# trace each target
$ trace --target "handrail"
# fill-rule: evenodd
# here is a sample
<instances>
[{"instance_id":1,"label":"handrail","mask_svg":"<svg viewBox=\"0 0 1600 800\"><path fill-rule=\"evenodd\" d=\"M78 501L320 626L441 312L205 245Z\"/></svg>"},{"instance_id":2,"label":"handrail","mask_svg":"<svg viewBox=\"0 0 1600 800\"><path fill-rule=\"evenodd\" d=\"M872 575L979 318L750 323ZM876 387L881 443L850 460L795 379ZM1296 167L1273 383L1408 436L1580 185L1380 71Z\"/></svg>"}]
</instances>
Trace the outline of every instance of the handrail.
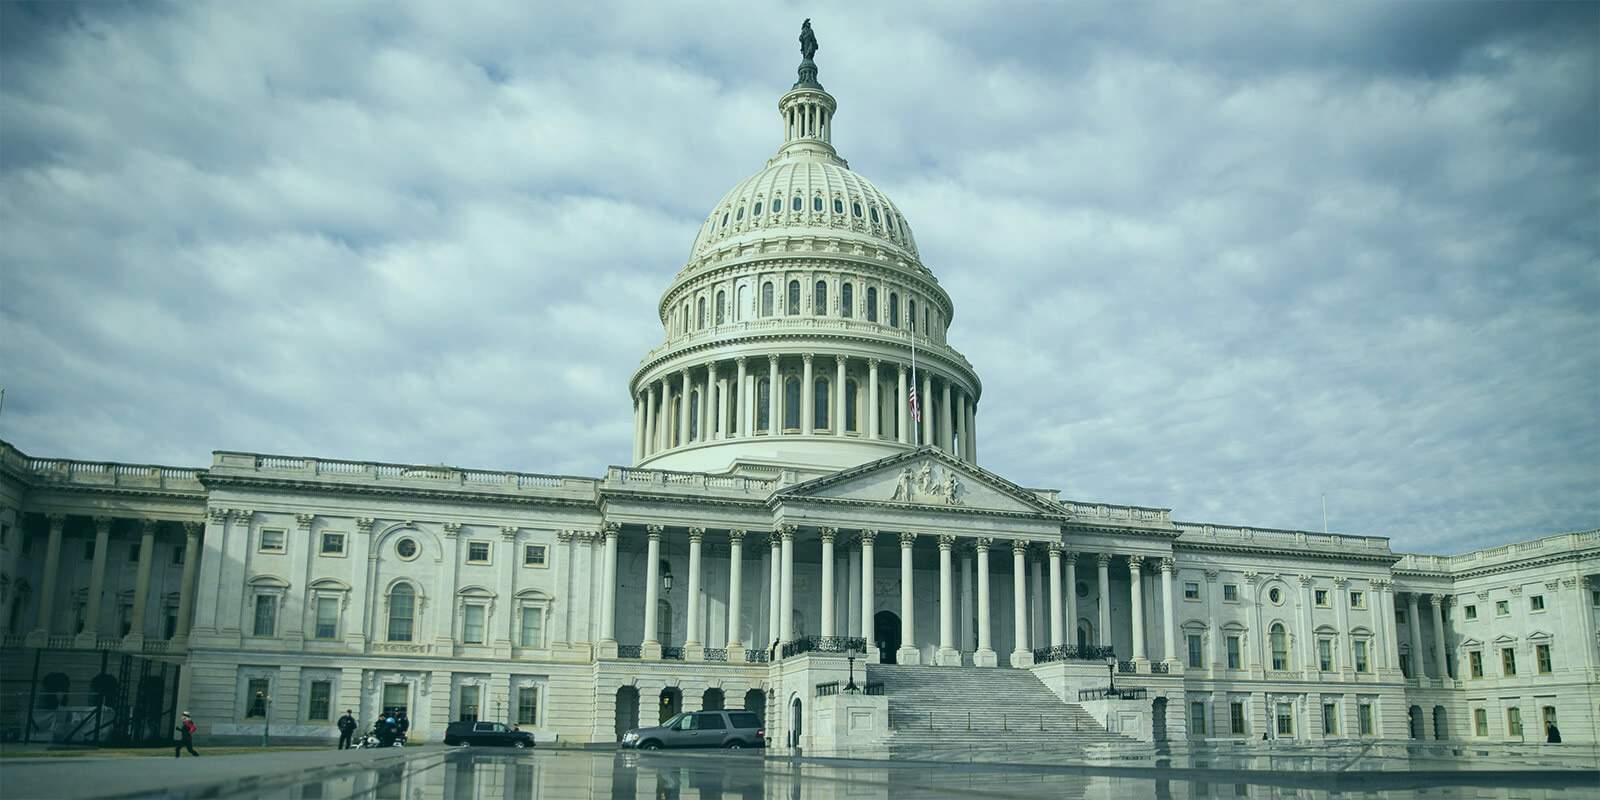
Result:
<instances>
[{"instance_id":1,"label":"handrail","mask_svg":"<svg viewBox=\"0 0 1600 800\"><path fill-rule=\"evenodd\" d=\"M1123 660L1119 660L1116 665L1117 672L1124 674L1133 674L1137 672L1136 666L1133 661Z\"/></svg>"},{"instance_id":2,"label":"handrail","mask_svg":"<svg viewBox=\"0 0 1600 800\"><path fill-rule=\"evenodd\" d=\"M844 653L854 650L866 653L866 639L862 637L807 636L784 643L782 649L782 656L785 658L809 652L834 653Z\"/></svg>"},{"instance_id":3,"label":"handrail","mask_svg":"<svg viewBox=\"0 0 1600 800\"><path fill-rule=\"evenodd\" d=\"M726 662L728 650L722 648L708 648L703 651L703 660L709 662Z\"/></svg>"},{"instance_id":4,"label":"handrail","mask_svg":"<svg viewBox=\"0 0 1600 800\"><path fill-rule=\"evenodd\" d=\"M1142 687L1128 688L1121 688L1109 687L1102 689L1084 689L1079 691L1079 702L1086 702L1107 699L1115 699L1134 700L1147 698L1147 689Z\"/></svg>"},{"instance_id":5,"label":"handrail","mask_svg":"<svg viewBox=\"0 0 1600 800\"><path fill-rule=\"evenodd\" d=\"M1102 661L1116 657L1112 646L1104 645L1060 645L1050 647L1036 648L1033 652L1034 663L1039 664L1070 660L1081 661Z\"/></svg>"},{"instance_id":6,"label":"handrail","mask_svg":"<svg viewBox=\"0 0 1600 800\"><path fill-rule=\"evenodd\" d=\"M661 656L662 660L674 660L681 661L685 660L684 647L678 646L676 647L663 647Z\"/></svg>"}]
</instances>

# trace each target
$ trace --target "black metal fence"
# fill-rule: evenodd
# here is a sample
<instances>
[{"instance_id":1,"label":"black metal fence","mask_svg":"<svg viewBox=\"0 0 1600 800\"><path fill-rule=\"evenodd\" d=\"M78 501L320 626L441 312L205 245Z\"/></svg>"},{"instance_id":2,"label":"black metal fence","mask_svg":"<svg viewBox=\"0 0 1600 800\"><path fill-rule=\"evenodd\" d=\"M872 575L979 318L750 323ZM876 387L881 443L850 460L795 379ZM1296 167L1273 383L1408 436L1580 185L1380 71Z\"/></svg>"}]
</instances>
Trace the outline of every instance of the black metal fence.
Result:
<instances>
[{"instance_id":1,"label":"black metal fence","mask_svg":"<svg viewBox=\"0 0 1600 800\"><path fill-rule=\"evenodd\" d=\"M1164 662L1151 662L1151 674L1168 674L1170 665Z\"/></svg>"},{"instance_id":2,"label":"black metal fence","mask_svg":"<svg viewBox=\"0 0 1600 800\"><path fill-rule=\"evenodd\" d=\"M638 659L642 657L642 645L618 645L618 659Z\"/></svg>"},{"instance_id":3,"label":"black metal fence","mask_svg":"<svg viewBox=\"0 0 1600 800\"><path fill-rule=\"evenodd\" d=\"M674 647L662 647L662 660L669 660L684 661L685 657L684 648L680 646Z\"/></svg>"},{"instance_id":4,"label":"black metal fence","mask_svg":"<svg viewBox=\"0 0 1600 800\"><path fill-rule=\"evenodd\" d=\"M851 689L848 685L842 688L837 680L815 685L816 696L820 697L837 695L842 691L849 694ZM885 688L882 682L860 684L855 690L862 694L872 696L882 696L886 694Z\"/></svg>"},{"instance_id":5,"label":"black metal fence","mask_svg":"<svg viewBox=\"0 0 1600 800\"><path fill-rule=\"evenodd\" d=\"M862 637L807 636L784 643L782 647L782 656L785 658L810 652L831 653L845 653L852 650L866 653L866 639Z\"/></svg>"},{"instance_id":6,"label":"black metal fence","mask_svg":"<svg viewBox=\"0 0 1600 800\"><path fill-rule=\"evenodd\" d=\"M0 675L0 739L9 741L54 742L125 746L170 746L176 711L178 681L183 666L131 654L18 648L8 651L10 668Z\"/></svg>"},{"instance_id":7,"label":"black metal fence","mask_svg":"<svg viewBox=\"0 0 1600 800\"><path fill-rule=\"evenodd\" d=\"M747 650L745 654L745 663L769 663L769 650L762 648Z\"/></svg>"},{"instance_id":8,"label":"black metal fence","mask_svg":"<svg viewBox=\"0 0 1600 800\"><path fill-rule=\"evenodd\" d=\"M1125 660L1118 660L1116 666L1117 672L1124 674L1132 674L1136 673L1136 666L1133 661Z\"/></svg>"},{"instance_id":9,"label":"black metal fence","mask_svg":"<svg viewBox=\"0 0 1600 800\"><path fill-rule=\"evenodd\" d=\"M1103 661L1115 657L1114 649L1110 646L1102 645L1060 645L1058 646L1040 648L1033 650L1034 664L1041 664L1062 661Z\"/></svg>"},{"instance_id":10,"label":"black metal fence","mask_svg":"<svg viewBox=\"0 0 1600 800\"><path fill-rule=\"evenodd\" d=\"M1079 701L1083 702L1107 699L1118 699L1131 700L1147 698L1147 690L1143 688L1106 688L1104 689L1085 689L1079 691Z\"/></svg>"},{"instance_id":11,"label":"black metal fence","mask_svg":"<svg viewBox=\"0 0 1600 800\"><path fill-rule=\"evenodd\" d=\"M709 648L704 651L703 659L708 662L727 662L727 650L720 648Z\"/></svg>"}]
</instances>

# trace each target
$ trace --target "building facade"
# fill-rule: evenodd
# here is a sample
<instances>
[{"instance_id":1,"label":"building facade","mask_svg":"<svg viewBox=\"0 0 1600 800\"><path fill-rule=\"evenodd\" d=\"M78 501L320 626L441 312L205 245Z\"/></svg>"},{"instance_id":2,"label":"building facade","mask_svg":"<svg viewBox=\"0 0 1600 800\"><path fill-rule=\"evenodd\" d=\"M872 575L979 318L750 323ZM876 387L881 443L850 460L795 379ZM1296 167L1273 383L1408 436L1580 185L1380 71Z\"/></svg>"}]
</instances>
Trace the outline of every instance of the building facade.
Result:
<instances>
[{"instance_id":1,"label":"building facade","mask_svg":"<svg viewBox=\"0 0 1600 800\"><path fill-rule=\"evenodd\" d=\"M218 451L205 469L39 459L0 447L0 613L7 671L14 679L30 658L62 674L95 670L95 655L128 654L181 668L171 697L214 736L329 739L344 708L369 722L383 709L406 709L416 737L439 739L448 720L484 718L513 722L549 741L613 741L620 730L681 710L726 706L762 710L772 730L805 730L813 682L843 670L843 658L791 661L861 642L867 662L948 666L951 670L1032 669L1068 703L1114 671L1119 685L1147 689L1156 729L1168 738L1362 738L1539 741L1554 720L1569 741L1600 741L1600 530L1568 533L1457 556L1396 554L1384 538L1175 522L1169 510L1061 499L1057 491L1023 488L978 466L976 418L983 388L972 365L946 341L955 304L921 260L908 223L885 193L851 170L830 144L836 105L808 57L779 105L784 140L775 157L716 204L658 307L664 338L629 378L635 418L632 465L578 477ZM28 729L39 691L12 683L0 726Z\"/></svg>"}]
</instances>

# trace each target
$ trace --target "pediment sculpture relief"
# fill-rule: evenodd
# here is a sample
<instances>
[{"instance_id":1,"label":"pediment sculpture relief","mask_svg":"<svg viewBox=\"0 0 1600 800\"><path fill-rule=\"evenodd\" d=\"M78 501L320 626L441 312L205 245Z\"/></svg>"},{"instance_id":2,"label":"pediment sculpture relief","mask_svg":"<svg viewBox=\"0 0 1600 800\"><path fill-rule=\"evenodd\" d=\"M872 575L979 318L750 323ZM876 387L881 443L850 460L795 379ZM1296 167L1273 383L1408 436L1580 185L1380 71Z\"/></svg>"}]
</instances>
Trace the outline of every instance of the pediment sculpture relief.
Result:
<instances>
[{"instance_id":1,"label":"pediment sculpture relief","mask_svg":"<svg viewBox=\"0 0 1600 800\"><path fill-rule=\"evenodd\" d=\"M962 487L955 472L948 469L935 470L931 462L923 462L919 469L914 470L910 467L903 468L899 474L891 501L932 503L938 502L948 505L962 505L961 499Z\"/></svg>"}]
</instances>

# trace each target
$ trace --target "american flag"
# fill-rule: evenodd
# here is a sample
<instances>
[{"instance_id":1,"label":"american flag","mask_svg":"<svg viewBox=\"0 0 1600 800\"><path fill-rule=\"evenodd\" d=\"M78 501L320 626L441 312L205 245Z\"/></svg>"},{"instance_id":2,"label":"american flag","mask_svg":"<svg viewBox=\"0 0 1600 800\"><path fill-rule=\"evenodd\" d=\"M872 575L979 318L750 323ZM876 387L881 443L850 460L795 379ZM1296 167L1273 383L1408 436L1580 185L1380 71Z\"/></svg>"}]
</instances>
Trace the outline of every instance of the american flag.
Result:
<instances>
[{"instance_id":1,"label":"american flag","mask_svg":"<svg viewBox=\"0 0 1600 800\"><path fill-rule=\"evenodd\" d=\"M912 421L920 423L922 418L918 399L916 386L913 384L909 390L909 394L910 416Z\"/></svg>"}]
</instances>

